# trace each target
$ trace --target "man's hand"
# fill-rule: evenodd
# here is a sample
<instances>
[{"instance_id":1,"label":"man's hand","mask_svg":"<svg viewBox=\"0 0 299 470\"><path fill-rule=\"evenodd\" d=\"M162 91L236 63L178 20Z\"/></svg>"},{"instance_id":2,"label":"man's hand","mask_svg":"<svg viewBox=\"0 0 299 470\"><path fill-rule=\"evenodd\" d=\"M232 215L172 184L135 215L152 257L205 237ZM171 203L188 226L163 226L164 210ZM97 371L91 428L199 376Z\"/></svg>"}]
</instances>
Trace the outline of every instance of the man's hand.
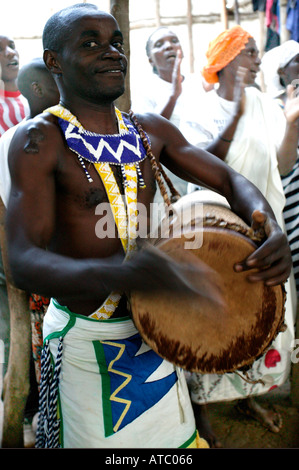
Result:
<instances>
[{"instance_id":1,"label":"man's hand","mask_svg":"<svg viewBox=\"0 0 299 470\"><path fill-rule=\"evenodd\" d=\"M179 247L174 250L170 255L153 246L148 244L143 247L132 259L125 262L124 266L128 273L131 285L134 276L133 290L147 292L152 291L153 295L158 291L169 292L172 297L179 296L183 296L187 299L191 297L198 297L214 304L216 308L222 308L224 304L217 280L218 274L205 264L189 251Z\"/></svg>"},{"instance_id":2,"label":"man's hand","mask_svg":"<svg viewBox=\"0 0 299 470\"><path fill-rule=\"evenodd\" d=\"M267 239L259 248L246 259L235 265L235 269L237 272L254 269L258 271L249 275L247 279L251 282L258 282L263 281L266 285L271 286L278 285L286 281L290 274L292 265L291 254L287 238L276 222L264 213L259 211L255 211L252 216L252 228L257 231L264 230Z\"/></svg>"},{"instance_id":3,"label":"man's hand","mask_svg":"<svg viewBox=\"0 0 299 470\"><path fill-rule=\"evenodd\" d=\"M239 66L237 71L235 83L234 94L234 102L235 102L237 106L237 111L236 109L237 114L241 116L244 112L245 110L245 104L246 100L245 93L246 81L246 77L249 72L246 68Z\"/></svg>"},{"instance_id":4,"label":"man's hand","mask_svg":"<svg viewBox=\"0 0 299 470\"><path fill-rule=\"evenodd\" d=\"M181 95L182 91L182 84L183 78L181 74L181 72L182 52L178 49L177 53L172 74L172 95L176 98L177 98Z\"/></svg>"},{"instance_id":5,"label":"man's hand","mask_svg":"<svg viewBox=\"0 0 299 470\"><path fill-rule=\"evenodd\" d=\"M287 86L287 99L285 104L284 111L285 116L288 123L295 123L299 117L299 102L298 89L293 86L291 84Z\"/></svg>"}]
</instances>

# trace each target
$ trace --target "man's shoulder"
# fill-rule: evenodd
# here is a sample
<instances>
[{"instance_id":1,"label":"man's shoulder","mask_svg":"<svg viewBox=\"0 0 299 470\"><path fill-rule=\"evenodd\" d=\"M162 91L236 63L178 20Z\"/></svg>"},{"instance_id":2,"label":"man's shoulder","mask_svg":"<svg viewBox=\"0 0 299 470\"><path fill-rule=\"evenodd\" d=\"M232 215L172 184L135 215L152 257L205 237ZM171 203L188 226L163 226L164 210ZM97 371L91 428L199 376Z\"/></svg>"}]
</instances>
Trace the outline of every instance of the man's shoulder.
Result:
<instances>
[{"instance_id":1,"label":"man's shoulder","mask_svg":"<svg viewBox=\"0 0 299 470\"><path fill-rule=\"evenodd\" d=\"M170 122L159 114L152 112L138 113L140 112L134 113L134 109L133 112L133 116L136 123L136 121L141 124L140 125L144 126L148 126L152 128L159 126L165 122L169 123Z\"/></svg>"},{"instance_id":2,"label":"man's shoulder","mask_svg":"<svg viewBox=\"0 0 299 470\"><path fill-rule=\"evenodd\" d=\"M59 132L59 129L56 117L47 112L44 112L37 115L32 118L25 119L16 126L18 135L23 135L28 134L29 131L38 131L42 132L45 137L48 133L52 135Z\"/></svg>"}]
</instances>

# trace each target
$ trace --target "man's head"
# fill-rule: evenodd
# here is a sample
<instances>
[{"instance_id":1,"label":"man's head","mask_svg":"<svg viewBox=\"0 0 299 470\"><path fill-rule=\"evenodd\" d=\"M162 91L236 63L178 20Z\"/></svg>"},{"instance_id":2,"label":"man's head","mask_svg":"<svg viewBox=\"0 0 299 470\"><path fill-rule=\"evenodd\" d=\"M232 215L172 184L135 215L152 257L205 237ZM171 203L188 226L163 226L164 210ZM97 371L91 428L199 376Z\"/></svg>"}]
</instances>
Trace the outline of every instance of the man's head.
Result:
<instances>
[{"instance_id":1,"label":"man's head","mask_svg":"<svg viewBox=\"0 0 299 470\"><path fill-rule=\"evenodd\" d=\"M127 62L123 49L123 37L115 18L108 13L99 10L95 5L82 3L66 8L56 13L50 18L45 26L43 34L44 58L46 65L55 78L63 101L76 97L92 103L98 103L111 102L118 98L124 91L124 83L127 66Z\"/></svg>"},{"instance_id":2,"label":"man's head","mask_svg":"<svg viewBox=\"0 0 299 470\"><path fill-rule=\"evenodd\" d=\"M263 56L262 63L262 70L264 75L264 79L267 90L268 93L275 97L283 93L288 85L292 83L297 84L296 79L299 84L299 43L293 40L289 40L274 48L269 51Z\"/></svg>"},{"instance_id":3,"label":"man's head","mask_svg":"<svg viewBox=\"0 0 299 470\"><path fill-rule=\"evenodd\" d=\"M149 61L153 68L154 73L161 75L165 72L172 71L174 64L178 51L180 51L183 57L182 47L179 40L176 34L174 33L166 27L160 27L153 32L149 37L146 44L146 51Z\"/></svg>"},{"instance_id":4,"label":"man's head","mask_svg":"<svg viewBox=\"0 0 299 470\"><path fill-rule=\"evenodd\" d=\"M31 117L41 112L48 107L57 104L59 101L59 92L56 84L52 76L48 70L42 58L36 58L21 68L19 72L17 81L19 90L27 99L29 103L31 111Z\"/></svg>"},{"instance_id":5,"label":"man's head","mask_svg":"<svg viewBox=\"0 0 299 470\"><path fill-rule=\"evenodd\" d=\"M207 64L203 69L203 78L209 83L217 83L220 77L225 72L228 80L232 80L236 75L237 70L239 66L247 69L247 84L254 84L260 64L259 52L256 45L255 41L251 35L239 26L236 26L228 30L226 30L210 43L209 48L206 55L208 60Z\"/></svg>"},{"instance_id":6,"label":"man's head","mask_svg":"<svg viewBox=\"0 0 299 470\"><path fill-rule=\"evenodd\" d=\"M12 38L8 36L4 35L0 35L0 79L4 82L4 86L7 91L17 91L17 86L16 82L19 70L19 55L16 49L15 44Z\"/></svg>"}]
</instances>

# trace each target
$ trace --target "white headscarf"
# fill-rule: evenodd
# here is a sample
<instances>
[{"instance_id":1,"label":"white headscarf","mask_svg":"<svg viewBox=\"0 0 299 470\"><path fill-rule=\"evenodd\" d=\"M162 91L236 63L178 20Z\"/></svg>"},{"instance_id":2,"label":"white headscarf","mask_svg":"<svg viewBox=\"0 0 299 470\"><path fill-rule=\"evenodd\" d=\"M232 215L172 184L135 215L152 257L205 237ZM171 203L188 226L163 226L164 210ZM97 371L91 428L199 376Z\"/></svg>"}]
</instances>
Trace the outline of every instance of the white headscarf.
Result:
<instances>
[{"instance_id":1,"label":"white headscarf","mask_svg":"<svg viewBox=\"0 0 299 470\"><path fill-rule=\"evenodd\" d=\"M299 52L299 43L293 40L289 40L278 46L272 49L265 54L262 59L261 69L264 75L264 79L266 87L266 91L274 98L275 98L282 94L285 89L280 83L280 79L278 74L278 70L286 66Z\"/></svg>"}]
</instances>

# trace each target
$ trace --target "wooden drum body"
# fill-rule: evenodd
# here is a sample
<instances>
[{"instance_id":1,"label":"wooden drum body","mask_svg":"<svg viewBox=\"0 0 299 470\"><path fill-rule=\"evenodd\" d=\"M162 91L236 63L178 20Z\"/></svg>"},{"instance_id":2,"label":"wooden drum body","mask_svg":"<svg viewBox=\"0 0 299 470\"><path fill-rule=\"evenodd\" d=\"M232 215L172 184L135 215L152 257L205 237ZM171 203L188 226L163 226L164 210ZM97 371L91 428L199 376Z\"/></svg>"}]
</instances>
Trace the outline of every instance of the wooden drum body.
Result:
<instances>
[{"instance_id":1,"label":"wooden drum body","mask_svg":"<svg viewBox=\"0 0 299 470\"><path fill-rule=\"evenodd\" d=\"M273 287L265 286L263 282L251 283L247 280L248 272L235 273L234 264L243 260L256 249L251 230L240 218L231 211L225 199L210 191L197 191L181 198L173 207L177 213L184 210L184 218L174 217L172 223L173 234L167 238L162 233L159 238L152 240L153 244L173 258L178 258L178 247L184 247L184 255L181 261L193 263L203 261L217 273L216 280L224 298L226 306L224 311L218 310L205 300L179 298L175 296L172 300L170 293L148 294L133 292L130 299L134 323L147 344L163 358L189 371L204 373L224 373L249 369L254 361L263 354L283 327L285 296L284 285ZM202 245L196 248L186 249L190 242L192 233L202 236ZM200 217L189 209L192 204L201 204ZM188 222L185 217L186 213L191 215Z\"/></svg>"}]
</instances>

